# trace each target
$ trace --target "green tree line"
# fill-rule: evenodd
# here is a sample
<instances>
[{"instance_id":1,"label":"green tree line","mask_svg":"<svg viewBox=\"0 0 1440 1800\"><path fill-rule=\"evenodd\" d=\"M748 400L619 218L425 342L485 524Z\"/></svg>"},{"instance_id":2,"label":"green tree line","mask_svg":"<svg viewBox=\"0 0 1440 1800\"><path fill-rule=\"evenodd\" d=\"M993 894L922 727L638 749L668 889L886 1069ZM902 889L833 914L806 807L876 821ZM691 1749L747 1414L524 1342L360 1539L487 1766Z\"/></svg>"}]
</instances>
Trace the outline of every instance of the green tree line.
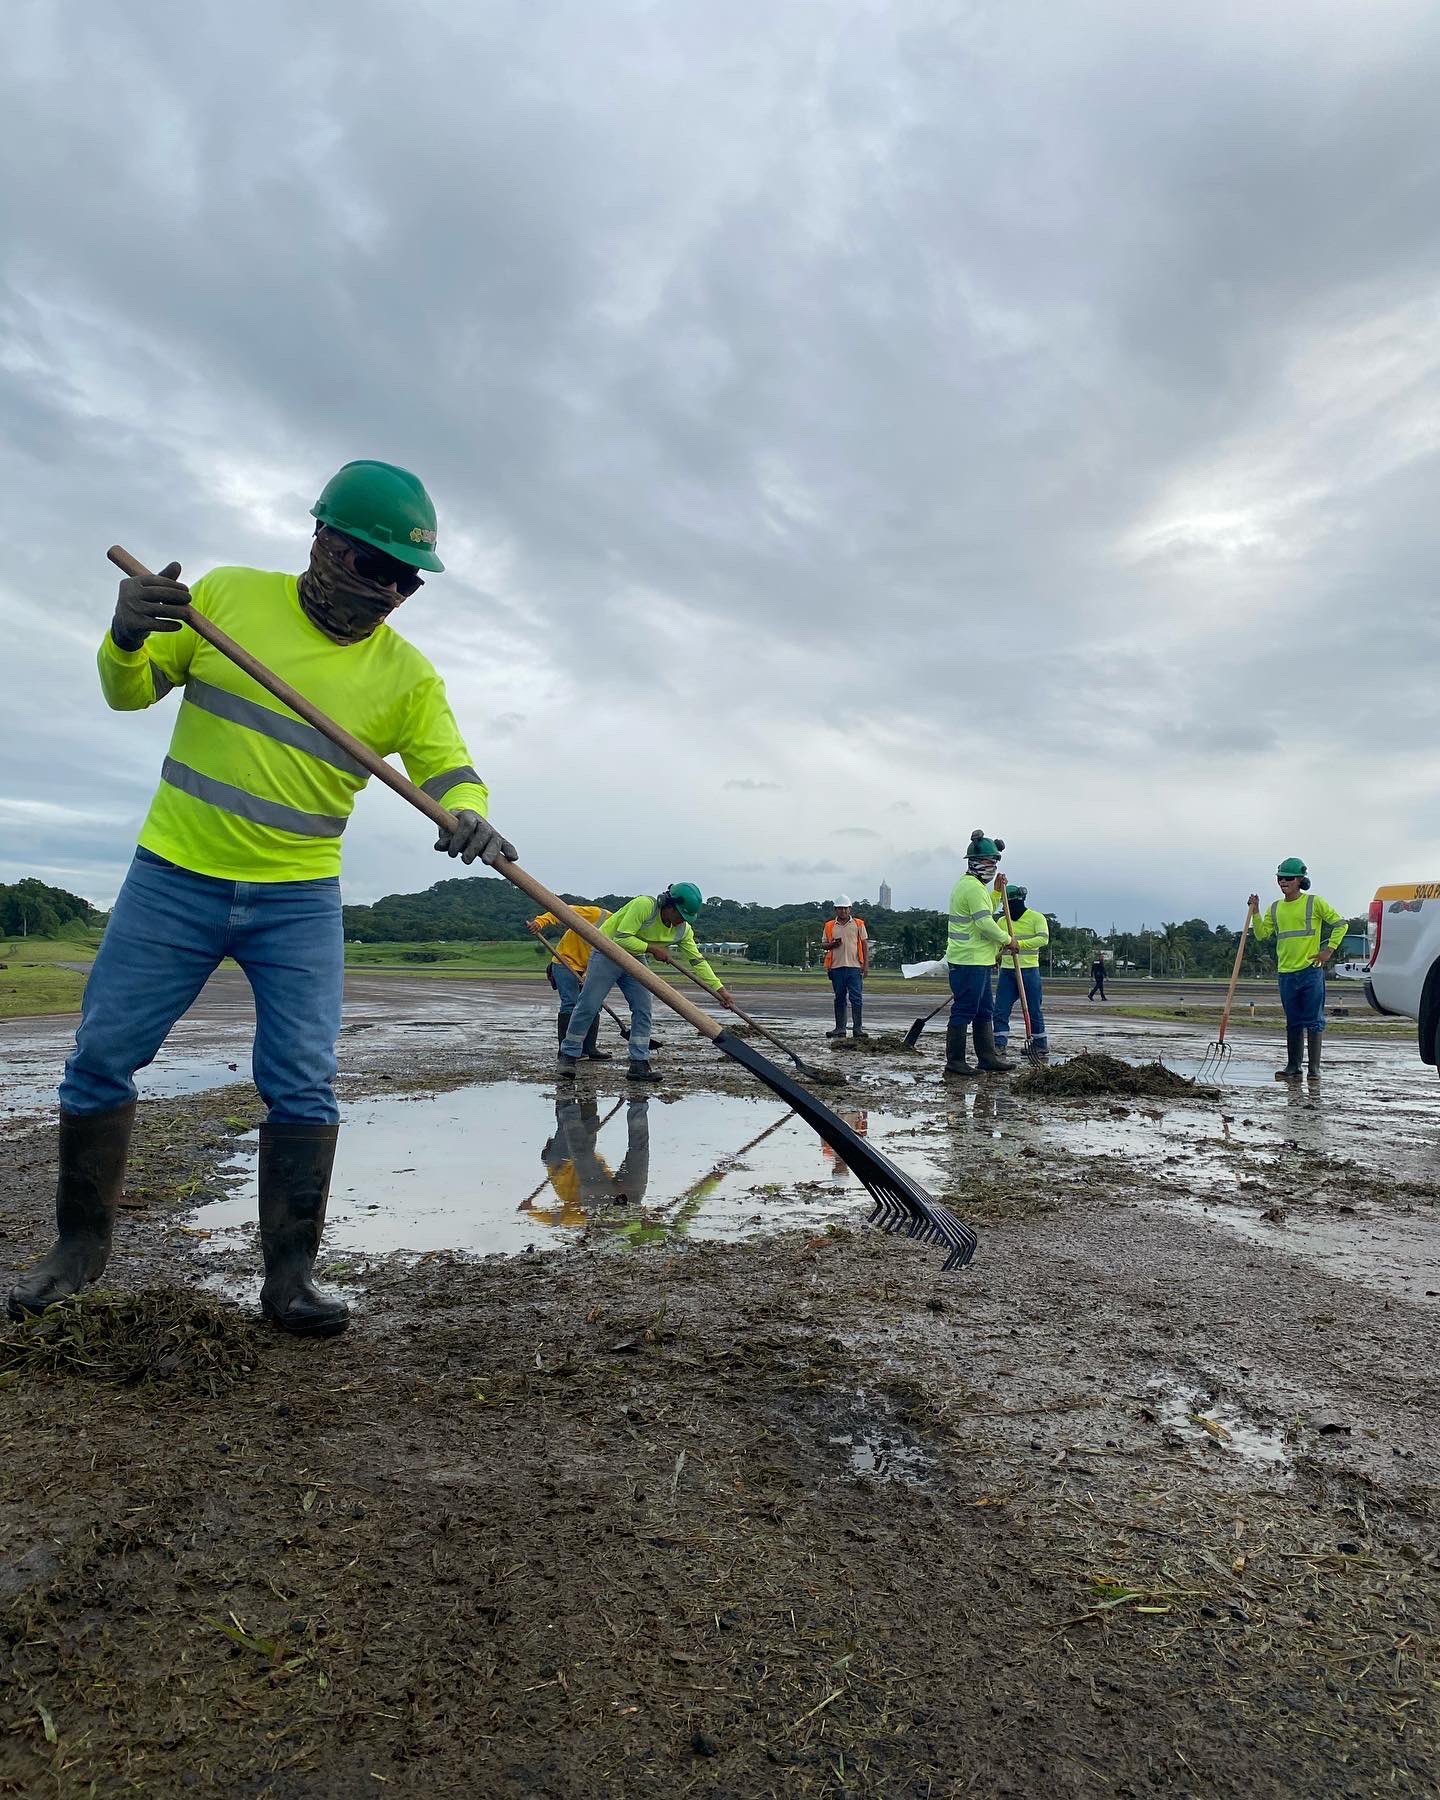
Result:
<instances>
[{"instance_id":1,"label":"green tree line","mask_svg":"<svg viewBox=\"0 0 1440 1800\"><path fill-rule=\"evenodd\" d=\"M0 884L0 934L9 937L52 937L87 928L98 922L100 915L90 902L65 890L50 886L34 878L26 878L12 884Z\"/></svg>"},{"instance_id":2,"label":"green tree line","mask_svg":"<svg viewBox=\"0 0 1440 1800\"><path fill-rule=\"evenodd\" d=\"M344 908L346 938L374 942L522 939L534 906L523 894L498 878L463 877L441 881L421 893L390 895L372 904ZM1055 972L1087 970L1099 944L1111 969L1161 977L1228 977L1239 938L1238 930L1196 918L1139 932L1100 932L1049 916L1052 945L1043 965ZM791 967L812 966L819 961L822 926L833 911L828 901L814 900L770 906L713 895L707 898L696 934L704 942L743 942L750 960ZM888 910L860 899L854 910L866 918L876 968L944 956L946 934L945 915L929 909ZM1243 973L1260 977L1275 972L1274 948L1251 940L1247 944ZM614 910L631 895L565 895L568 901L586 900ZM1363 922L1352 921L1352 930L1363 931Z\"/></svg>"}]
</instances>

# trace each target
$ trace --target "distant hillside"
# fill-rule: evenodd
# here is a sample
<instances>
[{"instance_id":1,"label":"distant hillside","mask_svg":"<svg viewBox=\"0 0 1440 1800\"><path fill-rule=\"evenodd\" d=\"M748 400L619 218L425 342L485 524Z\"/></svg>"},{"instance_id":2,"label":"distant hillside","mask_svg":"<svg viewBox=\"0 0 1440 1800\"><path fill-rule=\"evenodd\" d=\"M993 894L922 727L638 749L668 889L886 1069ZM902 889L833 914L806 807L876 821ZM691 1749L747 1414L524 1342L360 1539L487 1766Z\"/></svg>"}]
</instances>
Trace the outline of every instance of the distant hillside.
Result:
<instances>
[{"instance_id":1,"label":"distant hillside","mask_svg":"<svg viewBox=\"0 0 1440 1800\"><path fill-rule=\"evenodd\" d=\"M362 942L500 940L526 937L525 922L536 910L524 895L497 877L469 877L441 881L421 893L388 895L371 905L346 906L344 914L346 939ZM696 933L702 940L745 943L753 959L800 963L807 943L813 948L831 911L828 901L816 900L772 906L715 896L707 899ZM907 958L938 954L943 946L942 916L930 910L891 913L858 901L855 909L865 917L874 943L892 945ZM633 896L617 894L587 895L563 894L565 900L592 902L613 910Z\"/></svg>"}]
</instances>

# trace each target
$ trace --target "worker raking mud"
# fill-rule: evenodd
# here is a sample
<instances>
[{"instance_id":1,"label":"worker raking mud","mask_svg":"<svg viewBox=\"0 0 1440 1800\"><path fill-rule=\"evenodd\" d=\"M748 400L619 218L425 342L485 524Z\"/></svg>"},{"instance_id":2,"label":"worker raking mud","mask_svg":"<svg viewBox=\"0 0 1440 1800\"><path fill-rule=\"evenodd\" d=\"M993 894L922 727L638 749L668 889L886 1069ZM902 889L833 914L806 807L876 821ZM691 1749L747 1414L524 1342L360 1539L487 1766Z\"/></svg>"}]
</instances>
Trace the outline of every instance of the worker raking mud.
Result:
<instances>
[{"instance_id":1,"label":"worker raking mud","mask_svg":"<svg viewBox=\"0 0 1440 1800\"><path fill-rule=\"evenodd\" d=\"M1016 937L994 918L996 900L992 888L1004 842L990 839L978 830L971 833L965 874L957 881L950 895L946 958L953 1000L947 1027L945 1077L962 1079L978 1072L966 1058L966 1030L973 1033L979 1072L1010 1073L1014 1066L999 1055L994 1031L992 977L997 948L1013 954L1020 948Z\"/></svg>"},{"instance_id":2,"label":"worker raking mud","mask_svg":"<svg viewBox=\"0 0 1440 1800\"><path fill-rule=\"evenodd\" d=\"M563 1047L572 1014L581 992L592 953L592 946L573 929L567 929L554 947L552 957L546 971L548 980L558 997L557 1037L559 1046ZM599 1012L598 1008L585 1036L581 1054L589 1061L609 1061L612 1055L598 1049ZM527 921L527 929L543 939L544 928L562 923L552 913L546 912ZM605 908L577 903L574 909L593 924L600 925L609 916Z\"/></svg>"},{"instance_id":3,"label":"worker raking mud","mask_svg":"<svg viewBox=\"0 0 1440 1800\"><path fill-rule=\"evenodd\" d=\"M1276 1072L1276 1080L1295 1081L1302 1080L1302 1052L1308 1048L1308 1073L1313 1080L1320 1075L1325 999L1324 969L1342 943L1348 926L1345 917L1321 897L1308 891L1312 885L1304 861L1296 856L1282 860L1275 875L1282 897L1261 912L1258 894L1248 896L1253 936L1259 941L1275 940L1280 994L1286 1020L1287 1061L1284 1068Z\"/></svg>"},{"instance_id":4,"label":"worker raking mud","mask_svg":"<svg viewBox=\"0 0 1440 1800\"><path fill-rule=\"evenodd\" d=\"M345 465L320 494L308 569L300 576L245 567L217 568L187 589L174 562L156 576L125 578L98 658L102 694L114 710L142 710L181 689L179 709L160 781L85 989L81 1021L61 1085L56 1244L10 1293L11 1316L39 1311L99 1277L108 1259L135 1111L135 1072L149 1064L221 960L231 956L248 976L256 1006L253 1076L268 1113L259 1133L259 1215L265 1274L260 1303L264 1316L288 1332L330 1336L348 1324L346 1303L315 1290L312 1273L325 1216L339 1117L333 1087L342 997L341 836L367 771L287 709L175 615L186 603L229 632L380 755L399 752L412 779L456 817L434 846L469 863L516 855L486 818L487 788L473 767L436 670L388 623L393 612L422 585L422 572L439 572L435 508L419 479L392 464L364 460Z\"/></svg>"},{"instance_id":5,"label":"worker raking mud","mask_svg":"<svg viewBox=\"0 0 1440 1800\"><path fill-rule=\"evenodd\" d=\"M600 931L637 957L646 956L663 963L680 960L727 1009L733 1004L730 994L700 952L692 932L703 902L700 890L691 882L675 882L657 896L637 895L605 920ZM583 985L558 1056L558 1074L563 1078L573 1077L587 1035L612 986L619 986L631 1009L628 1079L653 1083L660 1079L649 1060L653 1000L647 988L602 953L592 954Z\"/></svg>"}]
</instances>

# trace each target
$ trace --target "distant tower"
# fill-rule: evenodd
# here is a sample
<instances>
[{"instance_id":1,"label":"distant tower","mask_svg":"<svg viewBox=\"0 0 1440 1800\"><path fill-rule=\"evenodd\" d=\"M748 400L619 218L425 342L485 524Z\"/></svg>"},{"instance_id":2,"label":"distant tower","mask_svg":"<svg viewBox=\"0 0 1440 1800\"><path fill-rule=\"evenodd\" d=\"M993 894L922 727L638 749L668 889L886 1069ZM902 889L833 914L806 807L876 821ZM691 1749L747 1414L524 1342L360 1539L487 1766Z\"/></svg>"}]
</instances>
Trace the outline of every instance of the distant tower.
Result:
<instances>
[{"instance_id":1,"label":"distant tower","mask_svg":"<svg viewBox=\"0 0 1440 1800\"><path fill-rule=\"evenodd\" d=\"M879 888L878 903L880 910L892 910L892 890L888 882L882 881Z\"/></svg>"}]
</instances>

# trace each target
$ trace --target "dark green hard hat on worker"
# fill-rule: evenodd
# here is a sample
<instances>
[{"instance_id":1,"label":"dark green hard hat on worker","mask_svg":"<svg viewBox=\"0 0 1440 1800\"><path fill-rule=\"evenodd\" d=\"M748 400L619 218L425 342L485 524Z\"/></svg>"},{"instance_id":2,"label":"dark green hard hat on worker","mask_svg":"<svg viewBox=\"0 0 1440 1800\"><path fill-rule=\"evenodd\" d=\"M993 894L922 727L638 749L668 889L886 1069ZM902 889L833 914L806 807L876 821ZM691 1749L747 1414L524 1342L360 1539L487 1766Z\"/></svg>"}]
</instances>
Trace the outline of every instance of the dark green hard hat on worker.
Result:
<instances>
[{"instance_id":1,"label":"dark green hard hat on worker","mask_svg":"<svg viewBox=\"0 0 1440 1800\"><path fill-rule=\"evenodd\" d=\"M660 906L672 905L687 924L693 924L698 917L704 900L700 890L694 883L682 881L670 884L660 901Z\"/></svg>"},{"instance_id":2,"label":"dark green hard hat on worker","mask_svg":"<svg viewBox=\"0 0 1440 1800\"><path fill-rule=\"evenodd\" d=\"M1306 865L1302 858L1290 857L1282 861L1277 868L1276 875L1277 880L1299 880L1302 889L1309 889L1311 884Z\"/></svg>"},{"instance_id":3,"label":"dark green hard hat on worker","mask_svg":"<svg viewBox=\"0 0 1440 1800\"><path fill-rule=\"evenodd\" d=\"M348 462L330 479L310 513L321 523L369 545L414 568L442 572L445 566L436 553L437 525L435 507L420 479L408 470L372 459Z\"/></svg>"}]
</instances>

